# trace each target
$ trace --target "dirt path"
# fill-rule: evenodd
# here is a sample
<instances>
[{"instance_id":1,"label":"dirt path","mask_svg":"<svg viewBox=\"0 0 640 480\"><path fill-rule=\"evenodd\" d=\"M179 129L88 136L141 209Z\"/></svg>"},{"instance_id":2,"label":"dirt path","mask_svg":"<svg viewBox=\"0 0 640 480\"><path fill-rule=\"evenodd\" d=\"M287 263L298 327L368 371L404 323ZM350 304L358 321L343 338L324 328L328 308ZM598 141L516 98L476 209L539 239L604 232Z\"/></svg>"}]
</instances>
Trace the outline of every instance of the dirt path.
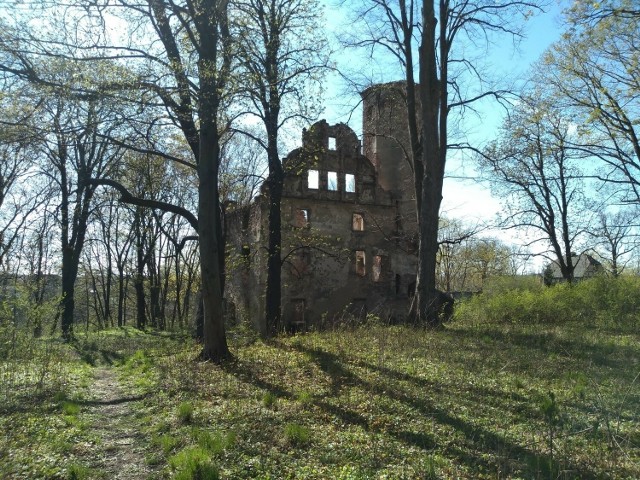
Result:
<instances>
[{"instance_id":1,"label":"dirt path","mask_svg":"<svg viewBox=\"0 0 640 480\"><path fill-rule=\"evenodd\" d=\"M145 460L145 438L139 427L141 421L135 417L136 405L141 401L140 397L131 397L124 394L120 386L116 373L113 369L105 367L98 367L96 371L95 381L91 388L91 399L87 402L90 428L90 435L96 439L91 460L92 467L100 471L109 479L135 480L148 478L152 472Z\"/></svg>"}]
</instances>

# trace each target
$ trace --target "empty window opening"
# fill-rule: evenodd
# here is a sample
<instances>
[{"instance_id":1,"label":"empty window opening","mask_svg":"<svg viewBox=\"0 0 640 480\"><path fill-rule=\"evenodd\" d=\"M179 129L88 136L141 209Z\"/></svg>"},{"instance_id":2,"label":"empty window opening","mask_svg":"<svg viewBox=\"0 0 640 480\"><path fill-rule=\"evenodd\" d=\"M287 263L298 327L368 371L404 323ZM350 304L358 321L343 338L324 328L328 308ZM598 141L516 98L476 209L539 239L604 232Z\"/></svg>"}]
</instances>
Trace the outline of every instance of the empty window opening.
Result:
<instances>
[{"instance_id":1,"label":"empty window opening","mask_svg":"<svg viewBox=\"0 0 640 480\"><path fill-rule=\"evenodd\" d=\"M401 276L398 274L396 274L395 277L395 291L396 295L400 294L401 290Z\"/></svg>"},{"instance_id":2,"label":"empty window opening","mask_svg":"<svg viewBox=\"0 0 640 480\"><path fill-rule=\"evenodd\" d=\"M352 230L355 231L364 231L364 217L362 214L358 213L353 213L352 224Z\"/></svg>"},{"instance_id":3,"label":"empty window opening","mask_svg":"<svg viewBox=\"0 0 640 480\"><path fill-rule=\"evenodd\" d=\"M308 188L313 189L318 189L319 187L319 174L318 170L309 170L308 173Z\"/></svg>"},{"instance_id":4,"label":"empty window opening","mask_svg":"<svg viewBox=\"0 0 640 480\"><path fill-rule=\"evenodd\" d=\"M365 251L359 250L358 249L355 253L355 264L356 274L360 276L365 276L366 274Z\"/></svg>"},{"instance_id":5,"label":"empty window opening","mask_svg":"<svg viewBox=\"0 0 640 480\"><path fill-rule=\"evenodd\" d=\"M306 303L304 299L296 299L292 301L292 314L291 321L289 327L293 332L302 331L305 329L306 324L305 317Z\"/></svg>"},{"instance_id":6,"label":"empty window opening","mask_svg":"<svg viewBox=\"0 0 640 480\"><path fill-rule=\"evenodd\" d=\"M308 209L296 209L294 215L294 226L300 228L304 228L309 227L310 218Z\"/></svg>"},{"instance_id":7,"label":"empty window opening","mask_svg":"<svg viewBox=\"0 0 640 480\"><path fill-rule=\"evenodd\" d=\"M336 150L336 138L334 137L328 137L328 149L331 150Z\"/></svg>"},{"instance_id":8,"label":"empty window opening","mask_svg":"<svg viewBox=\"0 0 640 480\"><path fill-rule=\"evenodd\" d=\"M351 174L345 174L345 191L348 193L355 193L355 175Z\"/></svg>"},{"instance_id":9,"label":"empty window opening","mask_svg":"<svg viewBox=\"0 0 640 480\"><path fill-rule=\"evenodd\" d=\"M338 179L337 172L333 172L331 171L327 173L327 186L328 190L333 191L337 191L338 189Z\"/></svg>"},{"instance_id":10,"label":"empty window opening","mask_svg":"<svg viewBox=\"0 0 640 480\"><path fill-rule=\"evenodd\" d=\"M382 273L383 257L380 255L376 255L373 257L372 272L372 280L375 282L380 282L382 279Z\"/></svg>"}]
</instances>

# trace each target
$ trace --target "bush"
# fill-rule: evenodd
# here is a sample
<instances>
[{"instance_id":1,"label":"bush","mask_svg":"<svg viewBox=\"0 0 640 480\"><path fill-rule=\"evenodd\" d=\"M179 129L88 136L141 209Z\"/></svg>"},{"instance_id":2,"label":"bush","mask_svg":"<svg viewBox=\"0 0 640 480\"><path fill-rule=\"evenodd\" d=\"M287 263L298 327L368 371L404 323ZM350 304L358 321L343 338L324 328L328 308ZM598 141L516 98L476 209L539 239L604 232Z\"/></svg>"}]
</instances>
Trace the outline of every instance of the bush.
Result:
<instances>
[{"instance_id":1,"label":"bush","mask_svg":"<svg viewBox=\"0 0 640 480\"><path fill-rule=\"evenodd\" d=\"M606 277L597 277L571 285L564 283L548 287L532 286L532 288L523 288L503 290L499 288L491 289L458 304L455 316L477 322L534 323L581 322L587 325L612 325L626 329L635 329L638 323L637 313L640 309L640 279L633 277L610 278Z\"/></svg>"}]
</instances>

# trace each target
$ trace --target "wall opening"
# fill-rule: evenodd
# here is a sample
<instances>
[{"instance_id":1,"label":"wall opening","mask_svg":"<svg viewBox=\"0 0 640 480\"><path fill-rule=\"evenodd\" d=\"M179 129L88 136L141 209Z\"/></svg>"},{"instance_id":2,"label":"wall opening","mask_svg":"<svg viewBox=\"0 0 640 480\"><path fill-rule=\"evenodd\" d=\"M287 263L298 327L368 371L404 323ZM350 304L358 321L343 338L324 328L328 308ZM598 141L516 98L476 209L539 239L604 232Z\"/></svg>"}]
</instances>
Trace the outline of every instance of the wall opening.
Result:
<instances>
[{"instance_id":1,"label":"wall opening","mask_svg":"<svg viewBox=\"0 0 640 480\"><path fill-rule=\"evenodd\" d=\"M308 173L308 188L311 189L318 189L319 187L319 171L317 170L309 170Z\"/></svg>"},{"instance_id":2,"label":"wall opening","mask_svg":"<svg viewBox=\"0 0 640 480\"><path fill-rule=\"evenodd\" d=\"M362 214L358 213L353 213L352 224L352 230L355 231L364 231L364 217Z\"/></svg>"},{"instance_id":3,"label":"wall opening","mask_svg":"<svg viewBox=\"0 0 640 480\"><path fill-rule=\"evenodd\" d=\"M355 270L357 275L362 276L366 276L366 258L365 251L361 250L357 250L355 253Z\"/></svg>"},{"instance_id":4,"label":"wall opening","mask_svg":"<svg viewBox=\"0 0 640 480\"><path fill-rule=\"evenodd\" d=\"M337 191L338 189L338 179L337 172L329 171L327 174L327 186L328 190L333 191Z\"/></svg>"},{"instance_id":5,"label":"wall opening","mask_svg":"<svg viewBox=\"0 0 640 480\"><path fill-rule=\"evenodd\" d=\"M348 193L355 193L355 175L351 174L345 174L345 191Z\"/></svg>"},{"instance_id":6,"label":"wall opening","mask_svg":"<svg viewBox=\"0 0 640 480\"><path fill-rule=\"evenodd\" d=\"M294 215L294 226L300 228L306 228L310 226L310 214L308 209L296 209Z\"/></svg>"},{"instance_id":7,"label":"wall opening","mask_svg":"<svg viewBox=\"0 0 640 480\"><path fill-rule=\"evenodd\" d=\"M372 269L372 278L373 282L378 282L382 281L383 277L383 256L379 255L375 255L373 258Z\"/></svg>"},{"instance_id":8,"label":"wall opening","mask_svg":"<svg viewBox=\"0 0 640 480\"><path fill-rule=\"evenodd\" d=\"M306 303L304 299L293 299L292 302L292 314L290 323L289 328L294 332L301 331L305 330L306 324L305 315Z\"/></svg>"},{"instance_id":9,"label":"wall opening","mask_svg":"<svg viewBox=\"0 0 640 480\"><path fill-rule=\"evenodd\" d=\"M395 277L395 294L398 295L400 294L401 290L401 276L398 274L396 274Z\"/></svg>"},{"instance_id":10,"label":"wall opening","mask_svg":"<svg viewBox=\"0 0 640 480\"><path fill-rule=\"evenodd\" d=\"M331 150L336 150L336 139L337 138L329 136L331 137L328 137L328 149Z\"/></svg>"}]
</instances>

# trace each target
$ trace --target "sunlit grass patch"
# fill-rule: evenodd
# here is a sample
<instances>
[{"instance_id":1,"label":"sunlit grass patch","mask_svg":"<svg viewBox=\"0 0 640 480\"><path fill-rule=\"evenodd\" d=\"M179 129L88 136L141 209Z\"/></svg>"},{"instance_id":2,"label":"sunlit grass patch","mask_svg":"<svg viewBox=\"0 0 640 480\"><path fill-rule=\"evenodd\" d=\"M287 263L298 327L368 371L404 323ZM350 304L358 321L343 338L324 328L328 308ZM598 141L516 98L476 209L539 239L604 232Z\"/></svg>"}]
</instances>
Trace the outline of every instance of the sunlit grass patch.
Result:
<instances>
[{"instance_id":1,"label":"sunlit grass patch","mask_svg":"<svg viewBox=\"0 0 640 480\"><path fill-rule=\"evenodd\" d=\"M184 449L169 459L169 464L175 480L219 480L219 473L217 468L211 460L211 453L206 449L199 446L192 446Z\"/></svg>"},{"instance_id":2,"label":"sunlit grass patch","mask_svg":"<svg viewBox=\"0 0 640 480\"><path fill-rule=\"evenodd\" d=\"M284 437L287 443L291 445L296 447L303 446L309 443L311 439L311 434L310 429L306 427L295 423L287 423L284 428Z\"/></svg>"}]
</instances>

